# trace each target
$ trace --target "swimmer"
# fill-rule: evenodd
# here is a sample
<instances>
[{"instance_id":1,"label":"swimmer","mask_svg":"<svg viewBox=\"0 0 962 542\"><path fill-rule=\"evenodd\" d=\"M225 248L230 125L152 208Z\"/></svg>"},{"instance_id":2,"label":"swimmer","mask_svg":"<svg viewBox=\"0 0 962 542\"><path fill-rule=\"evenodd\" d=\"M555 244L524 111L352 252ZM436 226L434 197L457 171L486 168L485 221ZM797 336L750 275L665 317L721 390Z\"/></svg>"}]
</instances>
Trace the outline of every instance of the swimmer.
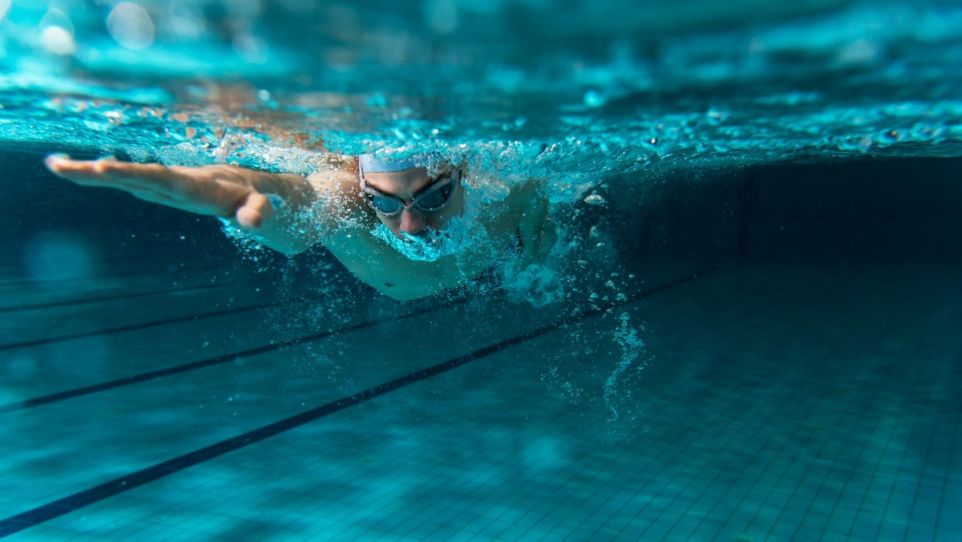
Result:
<instances>
[{"instance_id":1,"label":"swimmer","mask_svg":"<svg viewBox=\"0 0 962 542\"><path fill-rule=\"evenodd\" d=\"M324 245L346 268L364 282L390 297L404 301L432 295L467 283L499 263L508 253L515 254L521 267L544 261L556 239L555 226L548 216L547 200L534 182L513 187L506 199L475 215L487 238L485 243L467 243L450 250L446 226L465 216L465 200L469 193L464 184L465 167L444 163L432 177L427 168L411 160L388 162L369 155L333 161L339 166L306 176L267 172L227 165L186 167L126 162L109 159L78 161L63 155L51 155L44 163L54 174L82 186L107 187L125 191L140 199L197 214L220 217L266 246L291 257L317 244Z\"/></svg>"}]
</instances>

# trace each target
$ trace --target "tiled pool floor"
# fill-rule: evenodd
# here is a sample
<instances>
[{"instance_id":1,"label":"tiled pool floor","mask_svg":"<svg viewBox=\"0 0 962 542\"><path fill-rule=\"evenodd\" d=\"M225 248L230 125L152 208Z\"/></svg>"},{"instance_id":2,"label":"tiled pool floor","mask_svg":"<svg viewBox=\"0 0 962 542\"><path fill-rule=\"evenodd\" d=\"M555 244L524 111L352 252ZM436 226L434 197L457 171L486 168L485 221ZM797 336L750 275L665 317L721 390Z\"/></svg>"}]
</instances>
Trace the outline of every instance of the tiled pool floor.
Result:
<instances>
[{"instance_id":1,"label":"tiled pool floor","mask_svg":"<svg viewBox=\"0 0 962 542\"><path fill-rule=\"evenodd\" d=\"M830 267L732 266L657 291L605 314L530 333L558 320L555 311L536 311L498 301L415 310L399 321L359 313L342 333L323 333L338 326L322 317L305 317L299 305L255 307L271 302L248 291L250 310L195 321L181 317L212 303L213 289L150 301L158 306L138 313L113 299L73 306L70 333L86 333L82 338L43 342L63 330L10 332L8 344L20 333L37 332L38 344L4 348L0 343L0 531L12 540L962 540L962 269L936 266ZM170 322L97 335L104 330L154 319L160 310ZM134 377L171 367L220 360L138 380ZM15 329L22 313L4 312L4 329ZM417 375L418 370L460 359L445 370ZM30 309L35 323L60 307ZM282 348L270 344L322 333ZM633 328L644 348L624 339ZM672 282L669 272L644 287Z\"/></svg>"}]
</instances>

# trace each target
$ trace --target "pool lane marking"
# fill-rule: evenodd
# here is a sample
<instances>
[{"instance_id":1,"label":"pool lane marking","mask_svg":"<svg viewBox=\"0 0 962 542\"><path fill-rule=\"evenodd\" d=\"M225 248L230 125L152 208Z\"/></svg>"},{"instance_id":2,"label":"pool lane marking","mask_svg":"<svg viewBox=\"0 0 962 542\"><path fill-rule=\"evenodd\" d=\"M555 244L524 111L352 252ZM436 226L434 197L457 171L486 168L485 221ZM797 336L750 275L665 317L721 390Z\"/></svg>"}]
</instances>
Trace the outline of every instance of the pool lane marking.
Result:
<instances>
[{"instance_id":1,"label":"pool lane marking","mask_svg":"<svg viewBox=\"0 0 962 542\"><path fill-rule=\"evenodd\" d=\"M161 275L166 276L172 274L165 271L149 270L130 270L130 271L112 274L108 273L101 274L67 278L39 279L17 279L4 281L0 281L0 288L11 286L15 286L31 284L53 284L100 280L108 280L116 278L123 278L141 276L145 277ZM203 266L190 268L179 267L174 271L178 273L187 272L189 273L201 271L230 269L220 264Z\"/></svg>"},{"instance_id":2,"label":"pool lane marking","mask_svg":"<svg viewBox=\"0 0 962 542\"><path fill-rule=\"evenodd\" d=\"M360 322L339 328L329 330L245 350L223 354L211 358L128 376L100 383L63 391L6 404L0 404L0 414L31 408L95 393L115 388L209 367L233 361L243 357L253 356L326 338L343 333L347 333L393 321L408 319L443 308L456 306L467 302L469 298L465 297L442 305L433 305L386 318ZM243 308L225 312L240 312L249 308ZM177 320L192 320L200 317L187 317ZM297 300L300 301L314 301L317 299Z\"/></svg>"},{"instance_id":3,"label":"pool lane marking","mask_svg":"<svg viewBox=\"0 0 962 542\"><path fill-rule=\"evenodd\" d=\"M137 471L10 517L0 520L0 539L106 499L272 437L324 417L485 357L603 313L610 309L629 304L718 271L721 266L692 274L634 294L625 301L612 303L569 316L560 320L415 372L400 377L320 406Z\"/></svg>"},{"instance_id":4,"label":"pool lane marking","mask_svg":"<svg viewBox=\"0 0 962 542\"><path fill-rule=\"evenodd\" d=\"M237 284L233 283L200 285L181 288L170 289L141 292L112 294L93 297L44 302L18 305L0 306L0 313L51 308L122 299L129 299L143 297L157 296L172 293L177 293L197 291L231 286Z\"/></svg>"},{"instance_id":5,"label":"pool lane marking","mask_svg":"<svg viewBox=\"0 0 962 542\"><path fill-rule=\"evenodd\" d=\"M242 282L246 285L257 284L270 281L270 278L262 280L248 281L241 279L219 284L201 284L176 288L169 288L161 290L153 290L142 292L105 294L99 296L43 302L31 303L16 305L0 306L0 313L51 308L123 299L154 296L220 288L224 288L237 285Z\"/></svg>"},{"instance_id":6,"label":"pool lane marking","mask_svg":"<svg viewBox=\"0 0 962 542\"><path fill-rule=\"evenodd\" d=\"M179 317L114 327L63 335L55 337L40 339L35 339L0 345L0 351L31 347L89 337L136 330L188 321L193 321L227 315L296 303L321 300L321 297L311 297L245 306L193 314Z\"/></svg>"}]
</instances>

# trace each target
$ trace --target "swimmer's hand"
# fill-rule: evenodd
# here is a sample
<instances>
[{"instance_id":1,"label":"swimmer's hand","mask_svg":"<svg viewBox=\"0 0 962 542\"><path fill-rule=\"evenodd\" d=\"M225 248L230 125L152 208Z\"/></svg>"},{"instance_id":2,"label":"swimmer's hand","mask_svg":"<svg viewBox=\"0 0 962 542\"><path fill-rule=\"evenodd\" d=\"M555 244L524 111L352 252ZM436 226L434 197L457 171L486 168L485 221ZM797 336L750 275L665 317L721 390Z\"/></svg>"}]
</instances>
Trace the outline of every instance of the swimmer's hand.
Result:
<instances>
[{"instance_id":1,"label":"swimmer's hand","mask_svg":"<svg viewBox=\"0 0 962 542\"><path fill-rule=\"evenodd\" d=\"M50 155L44 163L54 174L82 186L107 187L126 191L139 199L198 214L234 218L241 227L256 230L272 220L274 210L269 199L255 188L263 173L236 167L217 165L198 167L168 167L163 165L123 162L112 159L89 161L74 160L64 155Z\"/></svg>"},{"instance_id":2,"label":"swimmer's hand","mask_svg":"<svg viewBox=\"0 0 962 542\"><path fill-rule=\"evenodd\" d=\"M345 171L329 171L308 176L260 171L228 165L212 165L200 167L185 167L123 162L112 159L89 161L73 160L64 155L52 155L46 159L46 166L56 175L83 186L107 187L125 191L143 200L198 214L217 216L234 221L241 228L250 231L263 245L289 256L299 253L316 244L327 242L337 218L337 214L324 212L327 208L361 209L356 200L353 205L346 204L358 199L355 176ZM283 203L285 212L278 212L270 202L276 195ZM337 206L327 205L330 201L342 202Z\"/></svg>"}]
</instances>

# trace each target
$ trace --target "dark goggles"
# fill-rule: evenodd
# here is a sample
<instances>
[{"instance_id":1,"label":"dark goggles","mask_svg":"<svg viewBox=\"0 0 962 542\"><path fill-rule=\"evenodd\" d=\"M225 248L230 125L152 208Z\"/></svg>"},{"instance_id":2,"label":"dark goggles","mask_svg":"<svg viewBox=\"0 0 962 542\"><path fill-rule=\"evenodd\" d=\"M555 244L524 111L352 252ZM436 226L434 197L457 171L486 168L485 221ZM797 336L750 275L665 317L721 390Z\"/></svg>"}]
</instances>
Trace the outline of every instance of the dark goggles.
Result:
<instances>
[{"instance_id":1,"label":"dark goggles","mask_svg":"<svg viewBox=\"0 0 962 542\"><path fill-rule=\"evenodd\" d=\"M410 204L405 204L403 199L393 195L385 194L367 186L363 173L360 177L362 194L370 207L383 216L390 218L397 217L406 209L416 208L423 213L436 213L445 207L450 200L460 179L460 174L456 170L441 175L437 180L412 196Z\"/></svg>"}]
</instances>

